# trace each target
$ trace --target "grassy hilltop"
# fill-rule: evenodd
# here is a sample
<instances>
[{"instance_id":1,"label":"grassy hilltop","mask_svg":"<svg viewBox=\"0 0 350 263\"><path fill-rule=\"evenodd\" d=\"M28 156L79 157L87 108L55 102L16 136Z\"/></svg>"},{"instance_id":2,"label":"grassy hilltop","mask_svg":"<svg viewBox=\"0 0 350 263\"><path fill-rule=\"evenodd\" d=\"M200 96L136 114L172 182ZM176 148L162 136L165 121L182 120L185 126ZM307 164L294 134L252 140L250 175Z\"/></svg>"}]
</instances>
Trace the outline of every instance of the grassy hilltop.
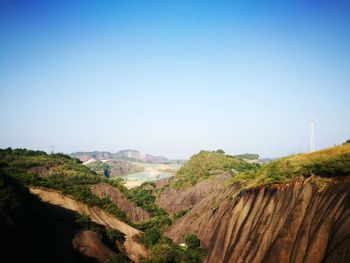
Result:
<instances>
[{"instance_id":1,"label":"grassy hilltop","mask_svg":"<svg viewBox=\"0 0 350 263\"><path fill-rule=\"evenodd\" d=\"M231 183L240 182L243 188L252 188L272 183L283 183L297 177L309 177L313 175L320 177L327 178L337 176L350 175L350 143L345 144L311 153L301 154L290 156L275 160L270 163L263 165L260 169L256 170L246 171L234 176L230 181Z\"/></svg>"}]
</instances>

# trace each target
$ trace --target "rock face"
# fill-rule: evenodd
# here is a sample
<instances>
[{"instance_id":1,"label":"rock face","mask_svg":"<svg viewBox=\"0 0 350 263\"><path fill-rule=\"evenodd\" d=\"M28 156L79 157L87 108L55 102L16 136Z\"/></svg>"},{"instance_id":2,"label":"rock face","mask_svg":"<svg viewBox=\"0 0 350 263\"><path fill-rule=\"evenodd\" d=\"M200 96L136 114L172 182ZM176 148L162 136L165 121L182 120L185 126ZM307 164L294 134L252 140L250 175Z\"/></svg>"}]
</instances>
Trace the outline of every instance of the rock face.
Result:
<instances>
[{"instance_id":1,"label":"rock face","mask_svg":"<svg viewBox=\"0 0 350 263\"><path fill-rule=\"evenodd\" d=\"M101 242L101 237L96 233L92 231L82 231L75 236L73 240L73 244L74 248L84 255L89 258L94 258L100 262L108 262L108 261L113 259L116 255L116 253L115 253Z\"/></svg>"},{"instance_id":2,"label":"rock face","mask_svg":"<svg viewBox=\"0 0 350 263\"><path fill-rule=\"evenodd\" d=\"M116 153L113 153L113 158L116 159L122 160L137 161L147 162L154 163L159 163L167 161L168 159L164 157L160 156L152 156L154 155L140 153L139 151L133 150L123 150Z\"/></svg>"},{"instance_id":3,"label":"rock face","mask_svg":"<svg viewBox=\"0 0 350 263\"><path fill-rule=\"evenodd\" d=\"M146 257L147 253L146 249L139 243L135 241L136 239L142 232L115 218L116 217L111 216L101 209L97 207L90 207L85 204L74 199L59 192L54 190L32 187L30 187L30 192L40 197L42 201L71 210L77 212L81 214L85 214L89 216L93 222L116 229L123 233L125 235L125 239L124 246L127 254L130 259L137 261L142 257Z\"/></svg>"},{"instance_id":4,"label":"rock face","mask_svg":"<svg viewBox=\"0 0 350 263\"><path fill-rule=\"evenodd\" d=\"M111 177L115 177L127 174L129 174L143 171L143 168L135 165L127 161L122 161L112 160L108 160L110 161L106 161L105 163L110 165L110 172L109 176Z\"/></svg>"},{"instance_id":5,"label":"rock face","mask_svg":"<svg viewBox=\"0 0 350 263\"><path fill-rule=\"evenodd\" d=\"M96 172L98 174L108 177L115 177L133 173L141 172L144 170L143 167L134 164L128 161L111 160L97 161L95 160L93 161L90 160L84 163L84 164L92 170Z\"/></svg>"},{"instance_id":6,"label":"rock face","mask_svg":"<svg viewBox=\"0 0 350 263\"><path fill-rule=\"evenodd\" d=\"M76 152L69 155L72 157L74 157L79 159L83 162L86 162L91 159L100 160L111 159L112 157L112 153L110 152L106 152L94 151L92 152Z\"/></svg>"},{"instance_id":7,"label":"rock face","mask_svg":"<svg viewBox=\"0 0 350 263\"><path fill-rule=\"evenodd\" d=\"M128 215L131 220L136 222L149 220L151 217L149 213L143 209L139 207L138 207L132 202L127 199L119 190L112 186L108 184L102 183L101 183L91 186L91 191L102 199L104 196L108 196L110 200Z\"/></svg>"},{"instance_id":8,"label":"rock face","mask_svg":"<svg viewBox=\"0 0 350 263\"><path fill-rule=\"evenodd\" d=\"M213 180L207 180L200 182L193 186L181 190L174 189L170 187L165 187L163 191L157 196L155 203L164 209L170 214L174 214L182 210L185 210L190 208L200 201L205 197L209 195L216 190L221 189L226 181L230 176L229 174L223 174L218 176ZM160 184L160 188L165 185ZM167 180L163 182L168 182Z\"/></svg>"},{"instance_id":9,"label":"rock face","mask_svg":"<svg viewBox=\"0 0 350 263\"><path fill-rule=\"evenodd\" d=\"M135 150L131 150L130 149L126 150L122 150L115 153L107 152L94 151L92 152L79 152L71 153L70 156L73 157L80 159L83 163L91 159L100 160L112 159L113 160L136 161L143 162L156 163L160 163L168 161L168 159L162 156L156 156L148 154L145 154Z\"/></svg>"},{"instance_id":10,"label":"rock face","mask_svg":"<svg viewBox=\"0 0 350 263\"><path fill-rule=\"evenodd\" d=\"M350 178L344 177L339 177L334 179L326 189L319 191L312 178L295 180L289 183L269 186L259 189L251 190L244 192L239 190L238 185L233 185L223 190L214 192L202 200L168 229L167 235L176 242L181 243L188 233L196 233L207 251L206 262L344 262L348 262L350 255Z\"/></svg>"}]
</instances>

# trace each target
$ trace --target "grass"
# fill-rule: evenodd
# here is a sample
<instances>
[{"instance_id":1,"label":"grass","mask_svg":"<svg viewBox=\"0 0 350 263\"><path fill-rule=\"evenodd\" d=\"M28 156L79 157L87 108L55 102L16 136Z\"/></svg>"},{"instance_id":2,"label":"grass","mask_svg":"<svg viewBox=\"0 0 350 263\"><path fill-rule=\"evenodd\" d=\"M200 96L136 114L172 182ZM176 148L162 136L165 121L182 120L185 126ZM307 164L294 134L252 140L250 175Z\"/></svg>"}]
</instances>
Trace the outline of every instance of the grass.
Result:
<instances>
[{"instance_id":1,"label":"grass","mask_svg":"<svg viewBox=\"0 0 350 263\"><path fill-rule=\"evenodd\" d=\"M228 172L232 174L243 171L251 170L255 170L258 166L254 164L250 164L240 158L223 154L224 153L206 151L202 151L197 154L193 155L190 160L185 163L179 170L176 175L175 180L171 183L170 187L177 189L183 189L190 186L194 185L198 182L209 178L217 175L224 172Z\"/></svg>"},{"instance_id":2,"label":"grass","mask_svg":"<svg viewBox=\"0 0 350 263\"><path fill-rule=\"evenodd\" d=\"M319 177L328 178L336 176L350 175L350 144L344 144L312 153L302 154L287 157L276 160L268 164L262 166L260 169L248 171L233 176L229 182L229 184L239 182L244 190L245 189L253 188L273 183L279 183L286 182L297 177L308 177L315 175Z\"/></svg>"}]
</instances>

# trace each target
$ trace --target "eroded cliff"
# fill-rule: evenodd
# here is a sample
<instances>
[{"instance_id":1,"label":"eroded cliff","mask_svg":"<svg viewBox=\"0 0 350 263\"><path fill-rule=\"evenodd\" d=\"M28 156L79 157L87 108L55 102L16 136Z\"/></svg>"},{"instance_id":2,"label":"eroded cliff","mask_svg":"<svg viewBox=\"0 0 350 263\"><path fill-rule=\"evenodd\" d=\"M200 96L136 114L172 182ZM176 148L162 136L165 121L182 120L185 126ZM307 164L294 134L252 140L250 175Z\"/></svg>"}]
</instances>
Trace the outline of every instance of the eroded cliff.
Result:
<instances>
[{"instance_id":1,"label":"eroded cliff","mask_svg":"<svg viewBox=\"0 0 350 263\"><path fill-rule=\"evenodd\" d=\"M79 213L84 214L89 216L93 222L116 229L125 234L125 240L124 245L126 253L131 260L138 261L142 257L147 257L147 252L143 245L142 245L135 240L141 233L140 231L119 220L112 216L108 214L100 208L96 207L90 207L85 204L74 199L59 192L54 190L34 187L30 187L30 192L38 196L45 202L71 210Z\"/></svg>"},{"instance_id":2,"label":"eroded cliff","mask_svg":"<svg viewBox=\"0 0 350 263\"><path fill-rule=\"evenodd\" d=\"M350 255L350 178L345 176L334 178L327 182L327 186L320 189L319 178L313 176L307 179L298 178L284 184L275 184L251 190L241 191L238 184L234 184L223 190L216 191L203 199L184 216L170 227L167 232L168 236L178 243L183 242L185 236L189 233L196 233L202 242L203 247L207 250L206 262L347 262Z\"/></svg>"},{"instance_id":3,"label":"eroded cliff","mask_svg":"<svg viewBox=\"0 0 350 263\"><path fill-rule=\"evenodd\" d=\"M108 184L104 183L98 183L100 184L92 185L91 188L90 188L92 192L101 198L105 197L106 196L117 206L128 215L131 220L136 222L149 220L151 216L150 215L147 211L137 206L132 202L127 199L118 189Z\"/></svg>"},{"instance_id":4,"label":"eroded cliff","mask_svg":"<svg viewBox=\"0 0 350 263\"><path fill-rule=\"evenodd\" d=\"M188 209L204 198L217 190L222 188L225 183L230 176L229 174L222 174L217 176L198 183L193 186L188 187L184 189L175 189L170 186L163 186L164 189L158 194L155 203L164 209L170 214L174 214L182 210Z\"/></svg>"}]
</instances>

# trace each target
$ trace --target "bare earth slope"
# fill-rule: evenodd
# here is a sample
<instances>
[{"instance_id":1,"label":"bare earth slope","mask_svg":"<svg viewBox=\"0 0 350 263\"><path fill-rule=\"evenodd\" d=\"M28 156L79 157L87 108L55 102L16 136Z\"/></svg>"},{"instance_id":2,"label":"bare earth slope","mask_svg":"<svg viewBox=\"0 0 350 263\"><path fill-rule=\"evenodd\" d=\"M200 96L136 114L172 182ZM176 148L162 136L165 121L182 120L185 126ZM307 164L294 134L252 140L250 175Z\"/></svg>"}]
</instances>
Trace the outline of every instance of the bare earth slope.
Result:
<instances>
[{"instance_id":1,"label":"bare earth slope","mask_svg":"<svg viewBox=\"0 0 350 263\"><path fill-rule=\"evenodd\" d=\"M73 240L73 245L75 249L76 249L86 256L90 258L95 258L100 262L106 262L116 256L116 254L110 249L102 243L101 238L98 234L92 231L82 231L75 236Z\"/></svg>"},{"instance_id":2,"label":"bare earth slope","mask_svg":"<svg viewBox=\"0 0 350 263\"><path fill-rule=\"evenodd\" d=\"M108 184L104 183L98 183L100 184L92 185L91 188L90 188L92 192L101 198L105 197L103 196L108 196L110 200L129 216L131 220L136 222L149 220L150 219L150 215L148 212L141 208L136 206L134 203L129 201L119 190L112 186Z\"/></svg>"},{"instance_id":3,"label":"bare earth slope","mask_svg":"<svg viewBox=\"0 0 350 263\"><path fill-rule=\"evenodd\" d=\"M54 190L40 188L30 187L30 192L40 197L42 200L51 204L66 208L67 209L72 210L81 214L85 214L89 216L93 222L110 227L116 229L125 234L125 239L124 246L127 254L130 259L137 261L142 257L146 257L147 253L146 249L140 244L135 241L135 238L142 233L138 230L115 218L116 217L111 216L101 209L97 207L90 207L83 203L75 200L74 199L59 192Z\"/></svg>"},{"instance_id":4,"label":"bare earth slope","mask_svg":"<svg viewBox=\"0 0 350 263\"><path fill-rule=\"evenodd\" d=\"M222 188L227 179L230 178L230 174L223 174L216 177L200 182L193 186L180 190L169 187L165 187L163 191L157 196L155 203L164 209L170 214L174 214L182 210L188 209L195 205L198 202L215 191Z\"/></svg>"},{"instance_id":5,"label":"bare earth slope","mask_svg":"<svg viewBox=\"0 0 350 263\"><path fill-rule=\"evenodd\" d=\"M215 192L198 203L188 213L169 228L167 234L176 242L183 242L184 237L189 233L197 233L207 251L206 262L327 262L347 262L350 257L350 178L345 176L332 179L332 184L321 192L314 183L314 177L307 179L296 179L288 183L272 185L249 191L240 191L237 184L231 186L224 190Z\"/></svg>"}]
</instances>

